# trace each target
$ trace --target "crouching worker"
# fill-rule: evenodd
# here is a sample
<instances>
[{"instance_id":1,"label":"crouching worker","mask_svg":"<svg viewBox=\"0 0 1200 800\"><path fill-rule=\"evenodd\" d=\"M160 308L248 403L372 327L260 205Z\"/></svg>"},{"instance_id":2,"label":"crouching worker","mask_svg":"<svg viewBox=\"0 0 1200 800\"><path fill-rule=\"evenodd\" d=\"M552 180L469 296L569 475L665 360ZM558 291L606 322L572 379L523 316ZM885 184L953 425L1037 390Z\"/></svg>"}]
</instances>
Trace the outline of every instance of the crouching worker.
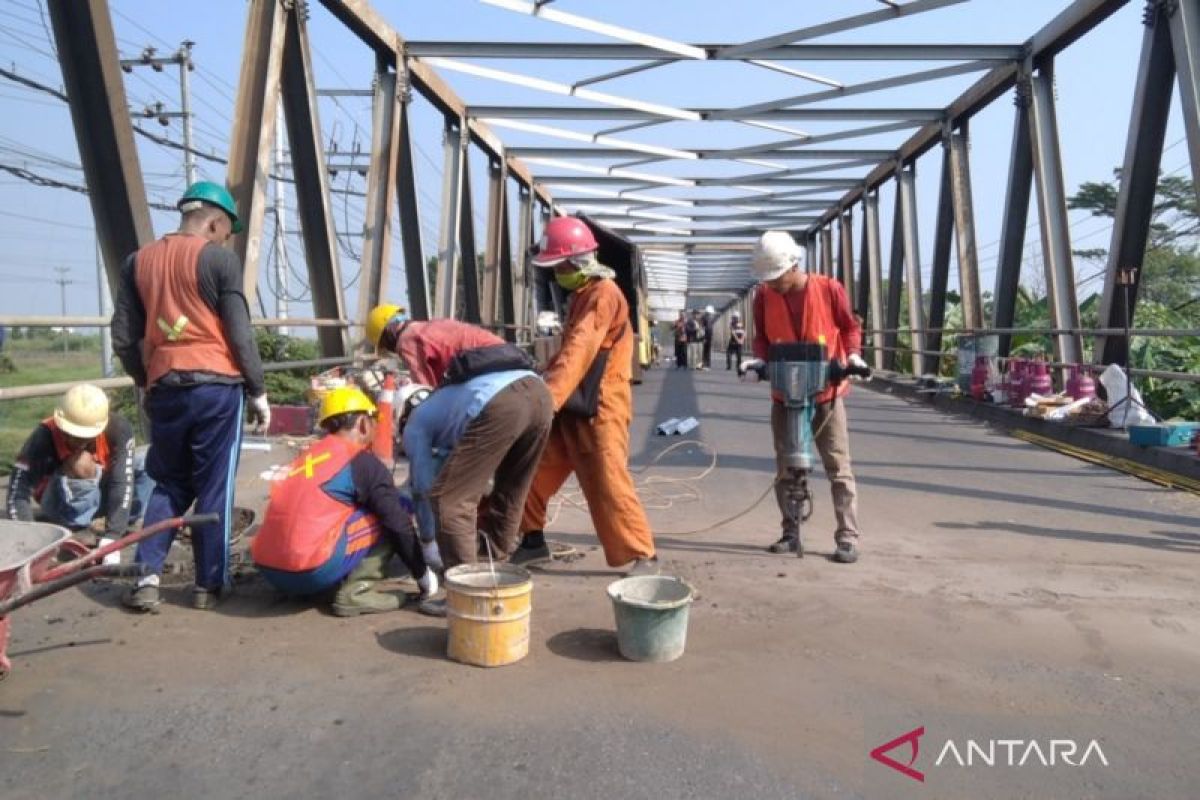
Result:
<instances>
[{"instance_id":1,"label":"crouching worker","mask_svg":"<svg viewBox=\"0 0 1200 800\"><path fill-rule=\"evenodd\" d=\"M315 595L336 588L332 609L338 617L396 610L404 603L400 596L377 591L376 582L386 579L386 563L396 553L416 579L424 599L438 592L437 575L426 566L410 517L404 509L388 468L369 450L375 433L377 409L368 397L356 387L343 387L327 393L319 411L319 424L327 434L290 464L285 477L273 485L264 521L251 549L252 558L265 579L282 592L293 595Z\"/></svg>"},{"instance_id":2,"label":"crouching worker","mask_svg":"<svg viewBox=\"0 0 1200 800\"><path fill-rule=\"evenodd\" d=\"M444 384L415 408L407 411L403 429L404 448L410 462L413 493L421 520L432 520L445 568L476 562L481 554L502 561L516 550L521 541L520 524L526 499L549 436L553 417L553 400L543 380L529 370L503 370L474 377L462 383Z\"/></svg>"},{"instance_id":3,"label":"crouching worker","mask_svg":"<svg viewBox=\"0 0 1200 800\"><path fill-rule=\"evenodd\" d=\"M104 537L111 539L122 537L133 520L139 520L154 484L144 469L145 451L136 451L132 425L121 416L110 413L108 398L100 388L90 384L80 384L68 390L52 415L37 426L25 442L14 464L7 497L6 516L10 520L31 521L35 520L34 501L40 503L40 519L75 530L89 527L95 518L104 517Z\"/></svg>"}]
</instances>

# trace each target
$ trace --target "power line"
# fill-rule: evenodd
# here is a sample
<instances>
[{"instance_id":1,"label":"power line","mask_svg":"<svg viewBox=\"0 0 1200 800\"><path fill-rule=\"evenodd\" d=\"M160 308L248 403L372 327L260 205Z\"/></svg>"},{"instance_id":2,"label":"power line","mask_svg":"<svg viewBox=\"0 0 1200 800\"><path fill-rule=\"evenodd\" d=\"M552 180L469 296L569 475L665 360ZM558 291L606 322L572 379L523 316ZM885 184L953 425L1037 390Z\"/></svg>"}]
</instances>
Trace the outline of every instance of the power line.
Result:
<instances>
[{"instance_id":1,"label":"power line","mask_svg":"<svg viewBox=\"0 0 1200 800\"><path fill-rule=\"evenodd\" d=\"M87 187L59 180L35 173L23 168L5 164L0 164L0 171L6 172L34 185L50 188L58 188L70 190L85 195L89 194ZM148 202L149 207L161 210L176 211L175 207L164 203Z\"/></svg>"}]
</instances>

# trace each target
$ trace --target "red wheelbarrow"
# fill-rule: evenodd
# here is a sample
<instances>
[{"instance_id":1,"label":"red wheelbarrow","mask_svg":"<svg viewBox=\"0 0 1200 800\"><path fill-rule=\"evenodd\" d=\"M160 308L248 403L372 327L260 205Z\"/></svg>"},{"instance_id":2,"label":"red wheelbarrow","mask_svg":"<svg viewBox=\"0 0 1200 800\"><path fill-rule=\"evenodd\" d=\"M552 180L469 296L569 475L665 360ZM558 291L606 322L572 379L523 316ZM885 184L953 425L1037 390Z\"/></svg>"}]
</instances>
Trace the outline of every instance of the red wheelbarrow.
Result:
<instances>
[{"instance_id":1,"label":"red wheelbarrow","mask_svg":"<svg viewBox=\"0 0 1200 800\"><path fill-rule=\"evenodd\" d=\"M11 668L6 652L9 630L8 616L12 611L68 588L98 577L136 577L144 574L144 565L104 565L100 563L106 556L164 531L191 525L219 521L218 514L200 514L169 519L134 532L94 550L90 550L73 538L67 529L48 524L0 520L0 680L7 676ZM60 552L76 556L73 560L54 566L53 561Z\"/></svg>"}]
</instances>

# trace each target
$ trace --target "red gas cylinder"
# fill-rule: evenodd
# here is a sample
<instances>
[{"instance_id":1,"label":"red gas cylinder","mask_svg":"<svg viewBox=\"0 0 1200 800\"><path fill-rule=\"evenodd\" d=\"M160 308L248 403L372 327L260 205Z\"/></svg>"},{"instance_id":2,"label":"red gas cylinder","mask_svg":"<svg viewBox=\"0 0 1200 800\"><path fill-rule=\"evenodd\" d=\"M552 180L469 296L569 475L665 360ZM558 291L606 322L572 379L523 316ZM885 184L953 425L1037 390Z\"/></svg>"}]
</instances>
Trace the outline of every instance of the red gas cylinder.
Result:
<instances>
[{"instance_id":1,"label":"red gas cylinder","mask_svg":"<svg viewBox=\"0 0 1200 800\"><path fill-rule=\"evenodd\" d=\"M1015 407L1023 406L1026 393L1025 383L1026 359L1014 358L1010 360L1008 377L1009 387L1007 396L1009 405Z\"/></svg>"},{"instance_id":2,"label":"red gas cylinder","mask_svg":"<svg viewBox=\"0 0 1200 800\"><path fill-rule=\"evenodd\" d=\"M1081 365L1071 365L1068 369L1068 377L1065 388L1067 394L1074 400L1095 397L1095 381L1088 373L1084 371Z\"/></svg>"},{"instance_id":3,"label":"red gas cylinder","mask_svg":"<svg viewBox=\"0 0 1200 800\"><path fill-rule=\"evenodd\" d=\"M977 356L972 370L970 388L971 394L973 398L980 401L984 400L987 390L987 383L989 367L987 356Z\"/></svg>"},{"instance_id":4,"label":"red gas cylinder","mask_svg":"<svg viewBox=\"0 0 1200 800\"><path fill-rule=\"evenodd\" d=\"M1048 370L1048 365L1043 359L1039 358L1032 363L1032 373L1028 375L1026 397L1030 394L1035 394L1046 396L1053 394L1053 382Z\"/></svg>"}]
</instances>

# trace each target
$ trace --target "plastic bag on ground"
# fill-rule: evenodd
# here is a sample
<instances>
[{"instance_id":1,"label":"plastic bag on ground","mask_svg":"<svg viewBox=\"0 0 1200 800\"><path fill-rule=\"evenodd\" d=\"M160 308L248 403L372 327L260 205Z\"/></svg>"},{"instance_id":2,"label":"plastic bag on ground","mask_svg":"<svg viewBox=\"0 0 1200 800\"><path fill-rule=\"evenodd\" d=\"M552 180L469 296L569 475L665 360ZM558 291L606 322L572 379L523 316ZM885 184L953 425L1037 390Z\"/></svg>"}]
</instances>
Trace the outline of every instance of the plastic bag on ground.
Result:
<instances>
[{"instance_id":1,"label":"plastic bag on ground","mask_svg":"<svg viewBox=\"0 0 1200 800\"><path fill-rule=\"evenodd\" d=\"M1144 407L1141 394L1128 380L1125 372L1118 364L1109 364L1098 378L1105 390L1110 411L1109 416L1110 425L1115 428L1123 428L1133 425L1146 425L1156 423L1156 418ZM1126 403L1126 387L1130 389L1131 399Z\"/></svg>"}]
</instances>

